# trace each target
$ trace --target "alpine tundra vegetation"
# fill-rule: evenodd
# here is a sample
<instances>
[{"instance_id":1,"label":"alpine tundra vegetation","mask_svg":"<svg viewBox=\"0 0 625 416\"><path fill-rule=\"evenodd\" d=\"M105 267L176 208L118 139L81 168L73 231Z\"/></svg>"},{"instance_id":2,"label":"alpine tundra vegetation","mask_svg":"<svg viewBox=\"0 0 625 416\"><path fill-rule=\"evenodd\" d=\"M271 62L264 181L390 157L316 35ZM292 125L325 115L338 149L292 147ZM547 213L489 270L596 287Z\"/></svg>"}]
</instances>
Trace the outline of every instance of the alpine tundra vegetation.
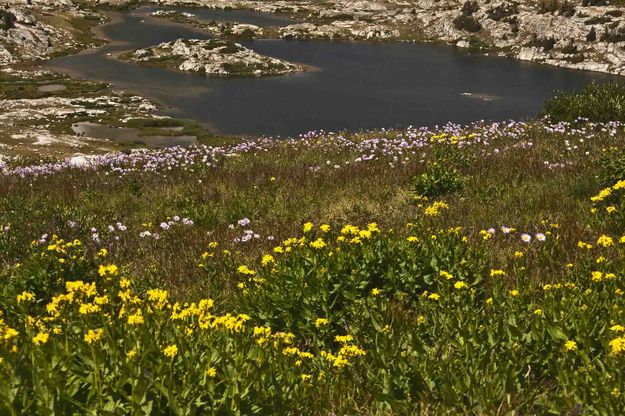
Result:
<instances>
[{"instance_id":1,"label":"alpine tundra vegetation","mask_svg":"<svg viewBox=\"0 0 625 416\"><path fill-rule=\"evenodd\" d=\"M625 408L625 91L621 83L591 84L578 92L558 92L545 103L543 114L528 119L336 132L314 131L287 138L219 136L197 122L163 115L157 102L100 81L82 79L37 68L42 59L101 43L90 30L107 12L140 5L135 1L25 1L14 1L0 12L0 244L0 415L29 415L619 415ZM621 74L622 6L616 1L465 2L451 1L164 1L158 5L233 7L280 14L299 21L282 27L242 26L236 23L204 23L185 13L158 12L156 16L212 33L213 40L182 39L111 57L188 70L187 57L206 75L224 74L212 67L224 54L239 56L227 75L269 75L302 70L301 66L258 54L237 42L261 36L385 40L434 40L483 47L554 64ZM166 49L188 50L173 57Z\"/></svg>"}]
</instances>

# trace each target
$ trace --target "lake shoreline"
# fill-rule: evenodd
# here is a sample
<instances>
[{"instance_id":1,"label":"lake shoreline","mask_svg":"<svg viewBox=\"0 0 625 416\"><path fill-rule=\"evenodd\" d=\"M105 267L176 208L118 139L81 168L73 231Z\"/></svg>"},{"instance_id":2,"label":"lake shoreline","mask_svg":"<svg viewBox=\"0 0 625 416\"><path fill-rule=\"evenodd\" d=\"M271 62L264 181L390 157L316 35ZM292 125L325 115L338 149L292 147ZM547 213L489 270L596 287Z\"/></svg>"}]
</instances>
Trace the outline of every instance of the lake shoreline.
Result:
<instances>
[{"instance_id":1,"label":"lake shoreline","mask_svg":"<svg viewBox=\"0 0 625 416\"><path fill-rule=\"evenodd\" d=\"M269 56L276 56L307 67L304 73L281 76L271 80L205 79L192 74L181 77L176 70L164 69L143 72L134 66L117 61L117 54L132 47L136 37L147 46L168 40L171 34L181 32L187 38L212 38L209 34L193 25L150 16L150 10L157 10L158 6L141 6L124 11L109 10L105 12L107 22L89 27L91 35L108 44L44 62L43 67L69 75L79 80L97 80L108 83L125 93L144 97L159 105L154 109L152 117L180 117L194 120L217 136L256 137L295 137L310 130L353 131L372 129L399 128L411 125L441 125L451 120L462 123L482 119L498 120L531 118L539 112L540 96L527 100L525 89L514 87L503 93L492 88L486 80L466 80L462 86L456 81L466 77L466 72L454 70L455 65L469 66L469 74L481 65L489 65L484 71L495 71L493 77L504 77L505 71L516 71L531 84L532 73L544 78L543 84L552 86L551 80L570 78L571 82L560 82L564 89L580 85L582 79L612 79L590 75L575 75L578 71L553 72L545 66L523 63L511 58L490 57L435 43L394 42L383 40L292 40L260 38L240 43ZM238 21L240 17L264 24L275 24L276 14L264 14L251 11L221 10L216 12L222 21ZM155 32L142 39L142 35L133 34L126 39L108 35L127 23L125 19L135 19L138 29L147 24ZM424 75L419 75L419 66L434 64L434 73L449 78L445 83L429 77L432 71L423 68ZM404 101L422 95L431 96L428 101ZM1 141L11 143L12 128ZM19 66L28 69L39 68L39 63ZM414 65L414 75L400 69ZM425 58L422 64L414 63L422 54ZM518 95L522 96L518 103L510 101ZM370 94L374 85L381 93ZM372 74L390 74L366 77L367 70ZM497 75L496 67L501 67L504 73ZM160 32L166 32L164 39L158 39ZM427 88L439 88L434 95ZM492 113L493 108L502 110L501 114ZM59 92L49 91L48 95L54 97ZM293 49L302 49L302 54L294 53ZM510 77L517 78L516 72L511 72ZM440 106L429 107L440 100Z\"/></svg>"},{"instance_id":2,"label":"lake shoreline","mask_svg":"<svg viewBox=\"0 0 625 416\"><path fill-rule=\"evenodd\" d=\"M109 47L102 57L103 49L80 60L69 57L56 58L47 65L50 69L71 71L85 78L97 78L148 97L164 106L168 112L200 121L218 133L248 136L296 136L311 130L352 131L375 128L392 128L410 125L436 125L451 121L463 123L481 119L498 120L533 117L540 111L542 101L556 89L571 89L593 79L612 79L606 76L525 63L509 58L483 56L441 45L361 41L340 41L265 39L241 40L241 44L257 53L306 66L306 72L274 77L246 79L238 78L226 79L178 73L167 68L136 67L117 62L111 57L123 51L140 49L181 38L213 38L212 34L198 32L197 28L179 24L162 24L168 20L149 16L154 7L125 11L123 21L107 25L104 33L117 47ZM271 15L235 10L215 12L215 20L237 22L254 25L273 24ZM523 83L539 92L532 99ZM479 75L478 68L494 73L490 76ZM209 20L211 11L204 10L203 19ZM189 96L184 99L176 98L183 90ZM381 89L375 94L372 89L374 85Z\"/></svg>"}]
</instances>

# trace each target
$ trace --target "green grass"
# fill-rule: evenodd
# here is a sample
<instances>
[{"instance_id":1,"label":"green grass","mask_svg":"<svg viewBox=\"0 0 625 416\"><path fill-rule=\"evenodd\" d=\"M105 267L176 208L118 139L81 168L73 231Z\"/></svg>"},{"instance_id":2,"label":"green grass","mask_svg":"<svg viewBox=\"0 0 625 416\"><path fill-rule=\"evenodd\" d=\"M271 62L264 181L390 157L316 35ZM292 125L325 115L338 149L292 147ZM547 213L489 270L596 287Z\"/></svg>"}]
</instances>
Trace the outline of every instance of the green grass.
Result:
<instances>
[{"instance_id":1,"label":"green grass","mask_svg":"<svg viewBox=\"0 0 625 416\"><path fill-rule=\"evenodd\" d=\"M19 74L4 73L0 73L0 99L34 99L54 96L61 97L76 97L80 96L87 97L98 95L105 91L108 87L106 83L93 82L76 80L63 75L50 73L38 75L31 75L27 78ZM38 90L39 87L52 84L57 84L66 86L65 90L50 92L43 92Z\"/></svg>"},{"instance_id":2,"label":"green grass","mask_svg":"<svg viewBox=\"0 0 625 416\"><path fill-rule=\"evenodd\" d=\"M34 181L26 194L21 182L8 179L2 183L2 222L17 223L10 219L15 215L28 220L15 225L23 239L14 253L20 253L30 242L34 233L65 229L65 222L78 219L82 224L100 228L117 220L139 229L143 223L161 221L174 215L189 216L198 226L161 247L146 257L134 255L140 239L134 238L120 252L121 260L143 277L169 283L182 293L193 292L197 283L194 256L180 257L176 246L197 257L207 240L206 233L211 232L225 240L226 246L236 250L237 245L229 241L236 236L226 227L244 216L253 220L254 230L263 236L273 235L277 239L286 238L297 230L300 224L308 220L338 224L349 222L377 221L386 228L400 229L420 211L413 199L413 177L424 173L424 165L413 161L390 170L385 160L348 165L340 169L326 168L314 174L306 167L324 165L327 156L318 154L319 150L276 145L269 153L247 154L221 160L219 169L192 167L188 171L177 169L163 175L135 174L111 182L100 175L85 175L69 172ZM580 150L571 156L562 154L561 137L529 127L524 139L535 144L529 149L516 148L500 155L482 156L470 147L463 149L469 160L458 172L465 178L462 190L445 197L452 207L441 227L461 225L475 230L507 224L518 228L539 229L543 220L568 225L572 237L564 243L574 246L578 233L585 233L584 223L589 205L588 198L597 190L602 146L615 145L620 138L598 137L579 146L592 152L587 156ZM330 156L336 164L351 160L355 154L338 150ZM562 160L572 164L559 169L549 170L543 162ZM247 255L253 256L273 244L263 239ZM20 260L5 252L7 265ZM158 128L149 124L142 126L154 133ZM376 133L352 136L355 141ZM40 231L31 230L29 224L39 224Z\"/></svg>"},{"instance_id":3,"label":"green grass","mask_svg":"<svg viewBox=\"0 0 625 416\"><path fill-rule=\"evenodd\" d=\"M305 143L276 142L220 159L214 167L192 164L124 175L69 170L38 179L0 178L0 223L11 227L0 234L3 287L0 296L3 319L0 331L18 330L0 345L0 393L8 413L56 411L64 414L106 411L116 414L231 414L423 414L554 414L582 409L587 414L613 414L623 407L625 390L622 368L620 325L625 324L623 247L618 241L625 229L603 206L625 209L625 201L616 190L608 200L593 203L590 198L601 190L606 169L618 176L613 149L625 141L621 128L614 137L599 130L565 134L548 131L541 122L530 122L518 132L491 137L488 144L470 144L472 139L436 135L403 165L387 157L356 163L355 144L374 138L394 138L404 132L366 132L318 137ZM463 185L436 188L436 200L415 194L415 182L427 171L429 180L441 174L434 166L453 166ZM163 231L159 224L177 215L194 219L191 227L178 223ZM105 228L119 221L129 228L115 241ZM262 237L247 243L233 241L250 228ZM138 122L146 128L172 127L175 122ZM145 230L162 234L159 240L138 237ZM97 228L103 243L94 244L90 227ZM82 283L67 286L67 282L95 282L94 293ZM252 221L246 228L235 224L245 216ZM522 242L521 232L531 233L532 243ZM578 248L578 241L590 242L592 249ZM44 243L35 242L44 233L50 234ZM517 228L506 235L499 227ZM142 323L132 323L140 311ZM564 139L577 144L567 149Z\"/></svg>"},{"instance_id":4,"label":"green grass","mask_svg":"<svg viewBox=\"0 0 625 416\"><path fill-rule=\"evenodd\" d=\"M592 121L598 122L621 121L625 120L625 87L617 82L613 82L604 84L600 84L593 82L580 91L569 93L560 92L546 102L544 113L547 116L556 121L576 122L580 118Z\"/></svg>"},{"instance_id":5,"label":"green grass","mask_svg":"<svg viewBox=\"0 0 625 416\"><path fill-rule=\"evenodd\" d=\"M610 133L581 122L558 133L540 121L531 121L491 137L485 128L475 126L452 137L433 133L424 146L399 151L357 150L360 143L409 137L410 132L398 130L320 135L306 141L254 142L248 151L230 149L210 164L194 160L121 176L107 168L86 171L71 169L41 177L0 176L0 410L4 414L122 414L395 415L619 414L625 406L624 358L625 332L624 196L621 187L625 132L620 125ZM12 75L1 75L0 98L93 97L111 93L105 85L45 74L28 80ZM214 137L195 121L137 116L122 124L126 110L111 109L98 119L106 125L140 129L142 135L193 135L208 145L240 143L228 138ZM559 96L546 107L555 119L574 121L583 112L593 111L592 121L614 118L580 95ZM75 114L63 120L38 120L54 133L68 133L72 123L93 119ZM36 88L53 82L68 86L64 91L43 94ZM618 101L597 93L590 101L620 109ZM160 224L177 216L194 220L191 226L177 221L166 231ZM8 159L11 168L49 160ZM239 241L246 229L260 236L248 242ZM245 217L252 221L247 227L236 224ZM356 161L375 152L373 161ZM533 240L522 242L522 232Z\"/></svg>"}]
</instances>

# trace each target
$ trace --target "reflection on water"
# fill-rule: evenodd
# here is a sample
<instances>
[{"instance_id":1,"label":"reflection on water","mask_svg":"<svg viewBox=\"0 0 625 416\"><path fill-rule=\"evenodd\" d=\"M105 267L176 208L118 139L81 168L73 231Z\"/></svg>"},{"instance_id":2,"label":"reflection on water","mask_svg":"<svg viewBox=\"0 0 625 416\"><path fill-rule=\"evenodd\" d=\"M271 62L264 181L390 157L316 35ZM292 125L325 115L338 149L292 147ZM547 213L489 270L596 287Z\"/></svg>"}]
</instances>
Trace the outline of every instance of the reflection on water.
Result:
<instances>
[{"instance_id":1,"label":"reflection on water","mask_svg":"<svg viewBox=\"0 0 625 416\"><path fill-rule=\"evenodd\" d=\"M46 84L48 85L44 85L37 87L38 91L43 92L54 92L63 91L67 89L67 86L62 84Z\"/></svg>"},{"instance_id":2,"label":"reflection on water","mask_svg":"<svg viewBox=\"0 0 625 416\"><path fill-rule=\"evenodd\" d=\"M116 128L89 122L80 122L72 125L72 129L76 134L94 138L111 140L119 143L132 144L143 144L149 147L161 147L177 145L185 146L197 143L197 138L193 136L140 136L140 130L131 128Z\"/></svg>"},{"instance_id":3,"label":"reflection on water","mask_svg":"<svg viewBox=\"0 0 625 416\"><path fill-rule=\"evenodd\" d=\"M471 55L451 48L425 44L312 41L258 40L244 43L259 53L315 67L320 70L269 78L214 78L121 62L110 57L121 50L148 46L178 38L211 38L193 28L147 16L145 8L124 13L112 24L101 29L114 42L109 46L77 55L53 59L48 66L53 69L62 70L91 79L106 81L156 100L165 106L166 113L203 122L215 131L226 134L275 135L293 135L317 129L331 130L441 124L448 121L467 122L483 119L498 120L535 116L541 111L544 100L555 90L570 90L579 88L591 80L603 81L617 78L608 75L563 69L506 59ZM267 24L268 16L252 12L205 10L189 10L209 20L212 12L216 19L263 25Z\"/></svg>"}]
</instances>

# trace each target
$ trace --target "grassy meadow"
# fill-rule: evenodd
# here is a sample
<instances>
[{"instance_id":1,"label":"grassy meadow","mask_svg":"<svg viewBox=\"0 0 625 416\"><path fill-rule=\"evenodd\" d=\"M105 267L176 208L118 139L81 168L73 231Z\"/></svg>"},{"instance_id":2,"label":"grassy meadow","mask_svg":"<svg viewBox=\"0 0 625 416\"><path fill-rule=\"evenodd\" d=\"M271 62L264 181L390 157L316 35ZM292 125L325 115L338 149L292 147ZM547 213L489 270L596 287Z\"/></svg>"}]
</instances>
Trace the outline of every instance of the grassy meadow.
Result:
<instances>
[{"instance_id":1,"label":"grassy meadow","mask_svg":"<svg viewBox=\"0 0 625 416\"><path fill-rule=\"evenodd\" d=\"M226 145L144 150L98 156L83 161L11 162L0 164L0 279L0 405L2 414L309 415L481 415L536 414L615 415L625 409L625 268L623 262L625 223L625 128L620 122L556 121L544 120L345 133L314 132L289 140L258 139Z\"/></svg>"}]
</instances>

